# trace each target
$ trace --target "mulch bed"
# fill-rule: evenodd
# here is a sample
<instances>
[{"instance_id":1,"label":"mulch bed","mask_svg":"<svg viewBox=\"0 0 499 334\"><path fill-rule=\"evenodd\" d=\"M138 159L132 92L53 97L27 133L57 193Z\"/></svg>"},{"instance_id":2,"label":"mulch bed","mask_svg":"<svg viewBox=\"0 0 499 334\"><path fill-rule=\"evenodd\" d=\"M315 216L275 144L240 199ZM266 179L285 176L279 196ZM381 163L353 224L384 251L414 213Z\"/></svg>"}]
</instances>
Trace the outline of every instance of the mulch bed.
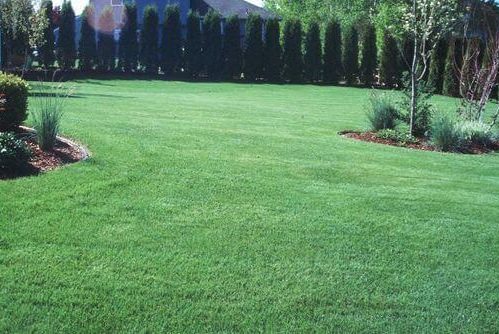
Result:
<instances>
[{"instance_id":1,"label":"mulch bed","mask_svg":"<svg viewBox=\"0 0 499 334\"><path fill-rule=\"evenodd\" d=\"M20 129L19 134L26 142L31 149L33 155L25 166L19 170L9 171L0 171L0 180L5 179L9 179L26 176L35 175L44 172L49 171L64 165L77 162L87 157L86 151L80 147L71 143L71 142L59 138L56 143L54 148L49 151L42 151L38 145L32 132L25 129Z\"/></svg>"},{"instance_id":2,"label":"mulch bed","mask_svg":"<svg viewBox=\"0 0 499 334\"><path fill-rule=\"evenodd\" d=\"M405 143L387 139L378 138L375 132L368 131L364 132L347 130L339 133L345 137L363 141L393 146L409 148L410 149L416 149L426 151L437 151L437 149L429 144L427 139L423 138L417 138L417 143ZM469 147L464 151L459 153L472 154L483 154L488 153L499 150L499 143L495 143L492 147L477 146Z\"/></svg>"}]
</instances>

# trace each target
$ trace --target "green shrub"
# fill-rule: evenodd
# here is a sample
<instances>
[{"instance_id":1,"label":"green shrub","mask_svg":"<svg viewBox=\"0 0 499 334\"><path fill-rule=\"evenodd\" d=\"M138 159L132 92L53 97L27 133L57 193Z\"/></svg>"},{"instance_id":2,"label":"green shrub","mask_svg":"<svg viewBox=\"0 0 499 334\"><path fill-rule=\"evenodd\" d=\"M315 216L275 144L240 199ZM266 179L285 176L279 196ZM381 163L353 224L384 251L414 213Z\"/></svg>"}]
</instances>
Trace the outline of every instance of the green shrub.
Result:
<instances>
[{"instance_id":1,"label":"green shrub","mask_svg":"<svg viewBox=\"0 0 499 334\"><path fill-rule=\"evenodd\" d=\"M57 85L40 82L38 87L39 95L35 100L35 110L32 115L33 126L36 132L36 136L38 144L42 150L50 150L54 147L59 130L64 104L70 92L65 87L60 84Z\"/></svg>"},{"instance_id":2,"label":"green shrub","mask_svg":"<svg viewBox=\"0 0 499 334\"><path fill-rule=\"evenodd\" d=\"M100 16L98 21L99 27L97 46L99 59L99 68L104 71L112 71L115 67L115 52L114 29L114 17L112 7L106 6L102 12Z\"/></svg>"},{"instance_id":3,"label":"green shrub","mask_svg":"<svg viewBox=\"0 0 499 334\"><path fill-rule=\"evenodd\" d=\"M140 63L146 73L157 74L159 65L158 47L159 19L157 8L149 4L144 10L142 27L141 31L140 46L141 46L140 53Z\"/></svg>"},{"instance_id":4,"label":"green shrub","mask_svg":"<svg viewBox=\"0 0 499 334\"><path fill-rule=\"evenodd\" d=\"M389 97L385 94L378 95L374 93L370 98L371 108L368 114L368 119L370 126L373 131L377 131L385 129L393 129L397 124L399 117L399 112Z\"/></svg>"},{"instance_id":5,"label":"green shrub","mask_svg":"<svg viewBox=\"0 0 499 334\"><path fill-rule=\"evenodd\" d=\"M74 66L76 57L75 30L75 14L70 1L64 1L62 4L59 19L59 35L57 40L56 53L58 65L64 70L70 69Z\"/></svg>"},{"instance_id":6,"label":"green shrub","mask_svg":"<svg viewBox=\"0 0 499 334\"><path fill-rule=\"evenodd\" d=\"M341 27L339 23L335 21L331 21L327 24L326 28L324 40L323 69L323 78L324 82L329 83L338 83L339 80L342 74L342 56L341 51L342 47L341 34Z\"/></svg>"},{"instance_id":7,"label":"green shrub","mask_svg":"<svg viewBox=\"0 0 499 334\"><path fill-rule=\"evenodd\" d=\"M8 74L0 73L0 97L1 101L0 110L0 131L12 130L18 127L27 118L28 100L28 91L29 87L27 82L17 76Z\"/></svg>"},{"instance_id":8,"label":"green shrub","mask_svg":"<svg viewBox=\"0 0 499 334\"><path fill-rule=\"evenodd\" d=\"M400 74L399 67L397 61L399 53L396 40L388 31L385 31L383 37L383 46L381 54L380 65L380 82L382 83L387 87L392 87L396 86L400 79Z\"/></svg>"},{"instance_id":9,"label":"green shrub","mask_svg":"<svg viewBox=\"0 0 499 334\"><path fill-rule=\"evenodd\" d=\"M416 87L416 109L413 118L413 134L416 136L426 136L431 126L431 119L434 113L434 108L430 101L433 95L432 90L425 82L421 80ZM408 126L410 122L411 100L411 96L412 94L409 75L406 73L403 79L403 88L404 86L403 95L400 104L400 108L403 112L402 119Z\"/></svg>"},{"instance_id":10,"label":"green shrub","mask_svg":"<svg viewBox=\"0 0 499 334\"><path fill-rule=\"evenodd\" d=\"M26 163L31 156L31 152L29 148L26 143L22 140L16 137L13 133L9 132L0 132L0 171L4 171L17 169L21 167Z\"/></svg>"},{"instance_id":11,"label":"green shrub","mask_svg":"<svg viewBox=\"0 0 499 334\"><path fill-rule=\"evenodd\" d=\"M319 81L321 72L322 64L322 48L320 34L320 25L316 22L312 21L309 25L306 34L305 42L304 65L304 71L305 77L308 81L313 82Z\"/></svg>"},{"instance_id":12,"label":"green shrub","mask_svg":"<svg viewBox=\"0 0 499 334\"><path fill-rule=\"evenodd\" d=\"M82 13L80 17L81 22L79 47L78 50L79 64L79 68L84 71L91 70L97 62L97 51L95 25L95 11L94 7L90 5L85 8Z\"/></svg>"},{"instance_id":13,"label":"green shrub","mask_svg":"<svg viewBox=\"0 0 499 334\"><path fill-rule=\"evenodd\" d=\"M39 47L40 63L46 68L53 65L55 58L55 45L54 26L52 18L53 12L53 4L51 0L43 0L40 7L45 9L44 17L47 22L46 26L43 30L43 36L44 44Z\"/></svg>"},{"instance_id":14,"label":"green shrub","mask_svg":"<svg viewBox=\"0 0 499 334\"><path fill-rule=\"evenodd\" d=\"M167 5L165 8L163 29L161 45L161 69L167 76L180 70L182 54L182 44L180 12L180 7L176 4L174 5Z\"/></svg>"},{"instance_id":15,"label":"green shrub","mask_svg":"<svg viewBox=\"0 0 499 334\"><path fill-rule=\"evenodd\" d=\"M361 82L365 85L369 86L373 85L375 78L375 74L377 66L377 57L376 36L376 32L374 26L369 24L366 28L363 36L361 65L360 70Z\"/></svg>"},{"instance_id":16,"label":"green shrub","mask_svg":"<svg viewBox=\"0 0 499 334\"><path fill-rule=\"evenodd\" d=\"M463 121L458 123L458 128L460 137L463 145L470 146L477 145L486 147L491 145L494 141L494 135L489 126L481 122L475 121Z\"/></svg>"},{"instance_id":17,"label":"green shrub","mask_svg":"<svg viewBox=\"0 0 499 334\"><path fill-rule=\"evenodd\" d=\"M187 18L187 27L185 47L185 68L187 73L192 77L197 78L202 68L202 35L200 27L200 18L198 12L189 11Z\"/></svg>"},{"instance_id":18,"label":"green shrub","mask_svg":"<svg viewBox=\"0 0 499 334\"><path fill-rule=\"evenodd\" d=\"M454 151L459 150L462 144L460 131L458 126L455 120L451 115L447 114L441 114L433 118L431 129L431 140L434 146L438 149L442 151Z\"/></svg>"},{"instance_id":19,"label":"green shrub","mask_svg":"<svg viewBox=\"0 0 499 334\"><path fill-rule=\"evenodd\" d=\"M204 64L208 78L218 80L222 73L223 68L222 59L222 43L221 20L221 15L212 9L210 9L203 19L203 58Z\"/></svg>"},{"instance_id":20,"label":"green shrub","mask_svg":"<svg viewBox=\"0 0 499 334\"><path fill-rule=\"evenodd\" d=\"M358 79L359 73L359 48L358 33L356 28L352 24L346 31L344 38L343 62L343 66L346 83L350 85L352 84L356 84Z\"/></svg>"},{"instance_id":21,"label":"green shrub","mask_svg":"<svg viewBox=\"0 0 499 334\"><path fill-rule=\"evenodd\" d=\"M283 33L283 77L284 79L294 83L302 81L303 69L302 39L302 29L301 20L293 19L287 21L284 26Z\"/></svg>"},{"instance_id":22,"label":"green shrub","mask_svg":"<svg viewBox=\"0 0 499 334\"><path fill-rule=\"evenodd\" d=\"M123 8L123 12L122 16L126 18L121 29L119 40L119 66L126 72L136 70L137 66L139 51L139 46L137 38L137 8L134 3L126 2Z\"/></svg>"},{"instance_id":23,"label":"green shrub","mask_svg":"<svg viewBox=\"0 0 499 334\"><path fill-rule=\"evenodd\" d=\"M410 135L407 131L401 131L397 129L383 129L376 133L376 137L382 139L392 140L399 143L404 144L410 144L417 143L417 138L414 138L416 137Z\"/></svg>"},{"instance_id":24,"label":"green shrub","mask_svg":"<svg viewBox=\"0 0 499 334\"><path fill-rule=\"evenodd\" d=\"M282 65L281 61L282 49L280 43L280 26L279 19L275 18L272 18L267 20L265 27L264 57L264 75L267 80L271 82L278 82L281 78L281 71Z\"/></svg>"},{"instance_id":25,"label":"green shrub","mask_svg":"<svg viewBox=\"0 0 499 334\"><path fill-rule=\"evenodd\" d=\"M248 80L254 80L259 78L262 76L263 70L264 53L262 37L262 20L260 15L250 13L246 22L245 33L245 39L244 43L245 47L244 52L244 77Z\"/></svg>"},{"instance_id":26,"label":"green shrub","mask_svg":"<svg viewBox=\"0 0 499 334\"><path fill-rule=\"evenodd\" d=\"M237 15L234 15L229 17L226 21L223 48L224 70L224 74L226 78L230 80L241 77L242 57L242 52L240 40L241 31L240 30L240 21Z\"/></svg>"}]
</instances>

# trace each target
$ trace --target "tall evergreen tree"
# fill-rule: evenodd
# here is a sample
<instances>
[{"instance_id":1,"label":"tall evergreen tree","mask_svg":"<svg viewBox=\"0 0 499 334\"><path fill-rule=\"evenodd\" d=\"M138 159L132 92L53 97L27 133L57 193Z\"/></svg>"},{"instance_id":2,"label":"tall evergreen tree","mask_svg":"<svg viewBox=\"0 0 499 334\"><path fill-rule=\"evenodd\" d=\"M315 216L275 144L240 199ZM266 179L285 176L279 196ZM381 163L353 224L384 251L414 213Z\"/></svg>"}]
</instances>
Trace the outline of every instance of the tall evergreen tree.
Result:
<instances>
[{"instance_id":1,"label":"tall evergreen tree","mask_svg":"<svg viewBox=\"0 0 499 334\"><path fill-rule=\"evenodd\" d=\"M78 52L79 64L79 68L84 71L90 70L97 62L97 48L96 41L95 20L95 11L93 6L89 4L83 11L81 17L80 38Z\"/></svg>"},{"instance_id":2,"label":"tall evergreen tree","mask_svg":"<svg viewBox=\"0 0 499 334\"><path fill-rule=\"evenodd\" d=\"M302 80L303 70L302 40L302 26L300 20L292 19L285 23L283 34L283 78L292 82L298 82Z\"/></svg>"},{"instance_id":3,"label":"tall evergreen tree","mask_svg":"<svg viewBox=\"0 0 499 334\"><path fill-rule=\"evenodd\" d=\"M335 21L331 21L326 25L324 48L324 59L323 76L324 82L329 83L338 83L342 75L342 53L341 28L339 23Z\"/></svg>"},{"instance_id":4,"label":"tall evergreen tree","mask_svg":"<svg viewBox=\"0 0 499 334\"><path fill-rule=\"evenodd\" d=\"M443 85L443 77L445 66L445 61L447 53L447 40L441 39L437 44L431 55L428 82L433 88L435 93L440 94L442 93Z\"/></svg>"},{"instance_id":5,"label":"tall evergreen tree","mask_svg":"<svg viewBox=\"0 0 499 334\"><path fill-rule=\"evenodd\" d=\"M99 18L98 24L99 28L98 33L98 43L97 41L99 60L99 68L104 71L109 71L114 69L115 65L115 51L114 30L115 26L113 12L111 7L107 5L103 10Z\"/></svg>"},{"instance_id":6,"label":"tall evergreen tree","mask_svg":"<svg viewBox=\"0 0 499 334\"><path fill-rule=\"evenodd\" d=\"M305 77L308 81L315 82L319 81L321 72L322 62L322 50L320 34L320 28L318 22L312 21L309 25L306 35L305 44L304 64L305 72Z\"/></svg>"},{"instance_id":7,"label":"tall evergreen tree","mask_svg":"<svg viewBox=\"0 0 499 334\"><path fill-rule=\"evenodd\" d=\"M262 20L260 15L250 13L246 23L245 47L244 56L244 75L246 80L254 80L260 78L263 72L263 52L262 29Z\"/></svg>"},{"instance_id":8,"label":"tall evergreen tree","mask_svg":"<svg viewBox=\"0 0 499 334\"><path fill-rule=\"evenodd\" d=\"M139 51L139 46L137 38L137 8L135 4L128 2L124 4L122 17L123 17L122 27L119 40L119 67L126 72L136 70L137 66Z\"/></svg>"},{"instance_id":9,"label":"tall evergreen tree","mask_svg":"<svg viewBox=\"0 0 499 334\"><path fill-rule=\"evenodd\" d=\"M376 34L375 29L373 25L369 24L366 29L363 35L362 50L361 66L360 70L361 76L361 80L365 85L369 86L373 85L375 79L375 75L377 64L377 57Z\"/></svg>"},{"instance_id":10,"label":"tall evergreen tree","mask_svg":"<svg viewBox=\"0 0 499 334\"><path fill-rule=\"evenodd\" d=\"M352 24L347 30L344 39L343 63L344 69L345 80L347 84L352 84L356 83L359 73L359 55L358 38L358 34L357 29Z\"/></svg>"},{"instance_id":11,"label":"tall evergreen tree","mask_svg":"<svg viewBox=\"0 0 499 334\"><path fill-rule=\"evenodd\" d=\"M221 17L219 13L210 9L204 18L203 25L203 35L204 39L203 44L203 58L206 71L207 74L210 79L219 79L223 68L222 65L222 46L221 23Z\"/></svg>"},{"instance_id":12,"label":"tall evergreen tree","mask_svg":"<svg viewBox=\"0 0 499 334\"><path fill-rule=\"evenodd\" d=\"M55 60L55 45L54 30L54 26L52 18L53 10L53 4L51 0L44 0L40 7L45 9L45 18L48 24L47 25L43 32L44 39L45 43L39 48L40 58L41 64L46 68L52 66Z\"/></svg>"},{"instance_id":13,"label":"tall evergreen tree","mask_svg":"<svg viewBox=\"0 0 499 334\"><path fill-rule=\"evenodd\" d=\"M462 51L460 43L456 38L451 38L448 45L443 76L443 83L442 94L449 96L457 96L459 93L459 83L458 74L456 68L457 63L455 59L459 59L462 54L458 54Z\"/></svg>"},{"instance_id":14,"label":"tall evergreen tree","mask_svg":"<svg viewBox=\"0 0 499 334\"><path fill-rule=\"evenodd\" d=\"M197 12L189 11L187 18L187 29L185 49L185 67L188 74L192 77L197 77L202 68L202 35L200 27L201 24L199 15Z\"/></svg>"},{"instance_id":15,"label":"tall evergreen tree","mask_svg":"<svg viewBox=\"0 0 499 334\"><path fill-rule=\"evenodd\" d=\"M385 31L383 37L383 45L380 62L380 79L381 83L388 87L394 87L398 83L400 79L400 75L399 66L397 62L399 52L395 38L387 31Z\"/></svg>"},{"instance_id":16,"label":"tall evergreen tree","mask_svg":"<svg viewBox=\"0 0 499 334\"><path fill-rule=\"evenodd\" d=\"M62 3L59 21L59 36L57 42L56 52L58 64L62 69L66 70L74 67L76 55L75 34L75 15L70 1L66 1Z\"/></svg>"},{"instance_id":17,"label":"tall evergreen tree","mask_svg":"<svg viewBox=\"0 0 499 334\"><path fill-rule=\"evenodd\" d=\"M146 73L157 74L159 65L158 64L159 57L158 52L158 45L159 33L158 28L159 20L157 8L151 5L147 5L144 11L143 22L143 27L141 31L141 47L140 56L141 64Z\"/></svg>"},{"instance_id":18,"label":"tall evergreen tree","mask_svg":"<svg viewBox=\"0 0 499 334\"><path fill-rule=\"evenodd\" d=\"M240 78L241 74L242 58L241 40L240 21L237 15L229 17L226 22L224 38L223 49L224 68L224 72L225 76L229 79Z\"/></svg>"},{"instance_id":19,"label":"tall evergreen tree","mask_svg":"<svg viewBox=\"0 0 499 334\"><path fill-rule=\"evenodd\" d=\"M165 9L163 29L161 45L161 70L167 75L172 74L180 69L182 54L182 39L181 32L180 9L179 5L167 5Z\"/></svg>"},{"instance_id":20,"label":"tall evergreen tree","mask_svg":"<svg viewBox=\"0 0 499 334\"><path fill-rule=\"evenodd\" d=\"M271 18L267 20L265 27L264 57L264 76L268 81L273 82L278 82L281 78L281 61L282 51L280 43L280 28L279 19L275 18Z\"/></svg>"}]
</instances>

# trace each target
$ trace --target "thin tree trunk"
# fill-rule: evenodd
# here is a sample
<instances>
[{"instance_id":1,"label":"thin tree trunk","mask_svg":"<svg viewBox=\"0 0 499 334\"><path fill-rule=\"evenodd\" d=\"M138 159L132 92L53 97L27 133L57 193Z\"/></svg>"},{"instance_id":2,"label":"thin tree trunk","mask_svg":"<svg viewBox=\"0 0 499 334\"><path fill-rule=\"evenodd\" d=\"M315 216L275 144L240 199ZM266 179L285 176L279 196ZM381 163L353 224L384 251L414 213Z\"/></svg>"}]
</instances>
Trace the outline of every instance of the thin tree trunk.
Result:
<instances>
[{"instance_id":1,"label":"thin tree trunk","mask_svg":"<svg viewBox=\"0 0 499 334\"><path fill-rule=\"evenodd\" d=\"M417 78L417 65L418 61L417 44L417 39L415 36L414 41L414 53L411 66L411 98L409 126L409 133L412 137L414 126L414 120L417 109Z\"/></svg>"}]
</instances>

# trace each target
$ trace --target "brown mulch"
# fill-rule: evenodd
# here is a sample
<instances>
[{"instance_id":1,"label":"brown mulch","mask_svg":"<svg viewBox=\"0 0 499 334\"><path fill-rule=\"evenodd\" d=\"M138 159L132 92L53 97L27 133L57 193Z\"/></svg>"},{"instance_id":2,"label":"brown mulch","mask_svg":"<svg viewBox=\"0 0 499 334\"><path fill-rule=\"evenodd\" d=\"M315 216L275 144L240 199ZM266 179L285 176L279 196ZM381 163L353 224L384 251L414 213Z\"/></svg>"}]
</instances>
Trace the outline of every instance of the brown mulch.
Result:
<instances>
[{"instance_id":1,"label":"brown mulch","mask_svg":"<svg viewBox=\"0 0 499 334\"><path fill-rule=\"evenodd\" d=\"M375 132L367 131L368 132L352 131L347 130L339 133L345 137L363 141L393 146L402 147L427 151L438 151L435 147L431 146L425 138L417 138L417 143L406 143L394 141L394 140L378 138ZM483 154L488 153L499 150L499 143L495 143L492 147L486 147L477 145L472 147L468 147L465 151L459 153L472 154Z\"/></svg>"},{"instance_id":2,"label":"brown mulch","mask_svg":"<svg viewBox=\"0 0 499 334\"><path fill-rule=\"evenodd\" d=\"M53 149L49 151L44 151L40 149L32 133L22 130L18 133L26 142L32 152L32 156L26 165L19 170L11 171L0 171L0 180L5 179L9 179L26 176L34 175L55 169L61 166L82 160L86 156L81 148L61 140L58 139Z\"/></svg>"}]
</instances>

